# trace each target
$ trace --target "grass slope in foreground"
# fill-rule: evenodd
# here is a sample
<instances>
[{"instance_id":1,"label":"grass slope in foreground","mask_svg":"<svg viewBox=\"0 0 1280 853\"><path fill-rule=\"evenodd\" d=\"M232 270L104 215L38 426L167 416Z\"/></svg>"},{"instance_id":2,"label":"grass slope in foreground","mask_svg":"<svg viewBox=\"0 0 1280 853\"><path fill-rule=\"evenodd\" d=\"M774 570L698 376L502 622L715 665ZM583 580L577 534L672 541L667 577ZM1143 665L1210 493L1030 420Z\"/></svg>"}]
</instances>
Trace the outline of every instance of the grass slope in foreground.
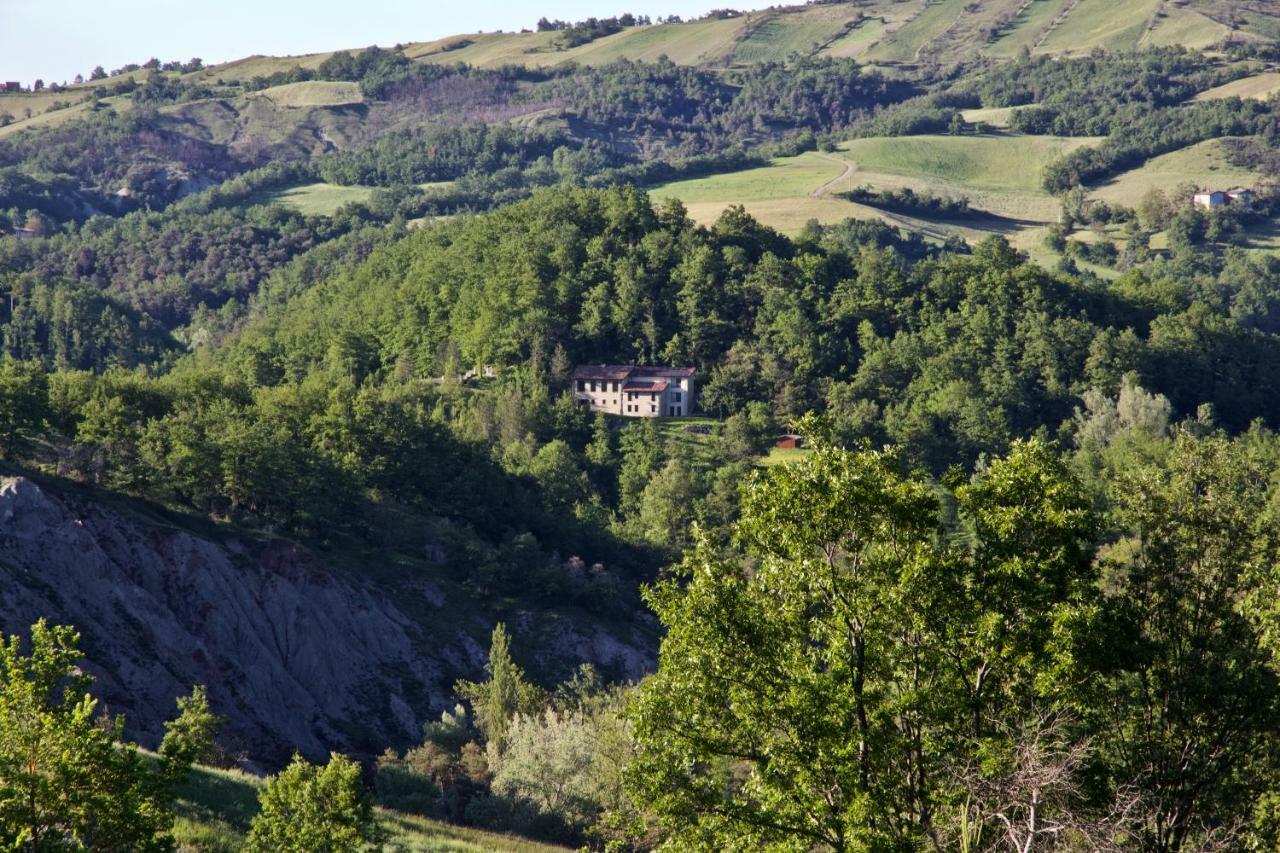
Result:
<instances>
[{"instance_id":1,"label":"grass slope in foreground","mask_svg":"<svg viewBox=\"0 0 1280 853\"><path fill-rule=\"evenodd\" d=\"M257 795L263 780L242 772L195 766L188 782L180 792L176 810L175 836L179 850L188 853L223 853L242 849L251 823L258 810ZM484 851L500 851L504 853L563 853L566 849L521 838L455 826L383 809L376 809L379 825L386 832L391 849L416 853L480 853Z\"/></svg>"}]
</instances>

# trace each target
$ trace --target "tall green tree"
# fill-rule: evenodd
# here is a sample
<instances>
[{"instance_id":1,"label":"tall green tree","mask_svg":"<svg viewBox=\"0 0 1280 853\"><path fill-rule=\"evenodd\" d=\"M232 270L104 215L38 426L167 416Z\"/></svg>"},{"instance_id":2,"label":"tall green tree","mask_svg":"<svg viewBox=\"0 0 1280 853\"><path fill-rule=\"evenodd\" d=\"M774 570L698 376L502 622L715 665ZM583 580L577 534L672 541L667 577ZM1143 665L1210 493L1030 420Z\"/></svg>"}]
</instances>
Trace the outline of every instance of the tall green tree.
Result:
<instances>
[{"instance_id":1,"label":"tall green tree","mask_svg":"<svg viewBox=\"0 0 1280 853\"><path fill-rule=\"evenodd\" d=\"M1041 698L1042 689L1035 682L1051 669L1054 626L1087 592L1095 577L1091 561L1096 522L1088 494L1058 454L1044 441L1015 442L1007 457L996 461L956 491L957 504L973 541L940 588L944 595L928 609L941 623L937 630L945 640L941 648L965 694L972 739L982 740L991 724Z\"/></svg>"},{"instance_id":2,"label":"tall green tree","mask_svg":"<svg viewBox=\"0 0 1280 853\"><path fill-rule=\"evenodd\" d=\"M105 720L96 716L97 702L88 692L90 680L80 669L79 635L70 627L48 625L42 620L32 626L28 652L16 634L0 645L0 846L7 850L44 851L88 849L114 851L160 851L172 849L170 793L165 784L171 773L150 769L133 746L121 742L122 720Z\"/></svg>"},{"instance_id":3,"label":"tall green tree","mask_svg":"<svg viewBox=\"0 0 1280 853\"><path fill-rule=\"evenodd\" d=\"M506 734L512 719L518 713L535 713L542 703L542 691L526 680L524 673L511 657L509 636L504 623L498 623L492 633L489 658L485 668L488 678L484 682L459 681L454 689L472 705L476 722L491 749L500 752L504 749Z\"/></svg>"},{"instance_id":4,"label":"tall green tree","mask_svg":"<svg viewBox=\"0 0 1280 853\"><path fill-rule=\"evenodd\" d=\"M22 362L7 358L0 358L0 459L10 460L23 449L26 442L40 433L50 415L48 397L48 383L46 375L36 362Z\"/></svg>"},{"instance_id":5,"label":"tall green tree","mask_svg":"<svg viewBox=\"0 0 1280 853\"><path fill-rule=\"evenodd\" d=\"M775 467L748 484L730 550L701 539L674 575L646 593L666 629L657 673L639 687L634 717L638 754L629 776L636 792L680 843L736 849L825 847L836 850L885 850L957 844L965 781L986 784L968 768L985 766L994 774L1023 724L1056 699L1044 676L1052 667L1056 627L1091 586L1092 510L1084 489L1045 442L1021 443L955 491L956 520L945 537L937 486L921 477L903 475L901 458L891 451L847 451L829 445L812 419L804 420L816 449L800 463Z\"/></svg>"},{"instance_id":6,"label":"tall green tree","mask_svg":"<svg viewBox=\"0 0 1280 853\"><path fill-rule=\"evenodd\" d=\"M776 467L747 486L736 534L752 565L701 540L674 574L646 594L666 629L657 673L639 687L634 723L639 754L630 775L639 796L683 844L721 849L892 849L921 842L931 809L927 766L921 766L918 739L935 661L920 643L915 604L934 558L932 543L937 529L937 500L926 483L903 477L892 453L845 451L821 445L800 464Z\"/></svg>"},{"instance_id":7,"label":"tall green tree","mask_svg":"<svg viewBox=\"0 0 1280 853\"><path fill-rule=\"evenodd\" d=\"M1115 523L1123 535L1104 560L1105 597L1072 620L1079 637L1071 660L1102 669L1097 677L1078 677L1080 706L1092 710L1099 751L1110 782L1131 818L1126 842L1131 848L1169 853L1232 841L1260 797L1280 784L1275 743L1280 731L1280 686L1273 643L1280 553L1275 535L1274 496L1268 492L1275 461L1240 442L1182 434L1175 439L1165 461L1135 463L1120 472L1111 487Z\"/></svg>"}]
</instances>

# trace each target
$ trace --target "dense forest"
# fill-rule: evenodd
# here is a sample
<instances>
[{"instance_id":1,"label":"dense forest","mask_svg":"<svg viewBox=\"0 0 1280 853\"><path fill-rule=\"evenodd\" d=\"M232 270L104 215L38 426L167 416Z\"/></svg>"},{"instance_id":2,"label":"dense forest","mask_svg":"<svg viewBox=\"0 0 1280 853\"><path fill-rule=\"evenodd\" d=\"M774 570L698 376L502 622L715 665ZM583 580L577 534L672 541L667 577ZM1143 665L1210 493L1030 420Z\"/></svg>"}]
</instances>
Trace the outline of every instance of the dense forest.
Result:
<instances>
[{"instance_id":1,"label":"dense forest","mask_svg":"<svg viewBox=\"0 0 1280 853\"><path fill-rule=\"evenodd\" d=\"M1275 850L1280 842L1280 664L1275 641L1280 565L1274 534L1280 440L1280 259L1242 246L1245 229L1272 220L1275 200L1210 213L1191 208L1182 189L1153 190L1134 208L1085 200L1084 189L1160 154L1229 135L1228 158L1276 174L1277 100L1193 97L1245 76L1264 49L1020 57L986 66L868 70L850 59L804 57L722 68L658 61L486 69L413 61L403 49L369 48L239 81L209 81L181 64L106 84L80 118L0 138L0 470L123 507L148 507L171 523L293 544L354 573L448 579L455 609L482 615L485 667L447 660L454 692L414 707L422 736L352 757L299 755L286 765L221 750L218 697L193 684L153 754L134 747L125 719L97 709L93 681L77 666L95 640L43 621L0 645L0 841L17 849L353 849L384 844L387 814L401 813L597 850ZM646 192L655 182L734 171L858 137L978 132L963 111L1010 108L1008 134L1100 137L1054 160L1038 178L1064 212L1045 240L1063 260L1050 270L1002 238L938 240L880 220L813 221L784 235L734 205L700 225L681 202ZM357 85L361 100L335 107L337 144L307 147L290 131L269 142L187 135L200 110L236 112L273 87L318 81ZM657 669L636 683L598 667L551 668L519 626L529 612L573 609L603 623L652 625ZM582 364L669 364L695 367L701 418L690 422L593 416L574 397L571 372ZM222 847L200 840L184 804L194 764L279 772L262 781L253 813ZM880 210L958 220L977 215L969 199L910 188L850 191L845 197ZM561 51L649 24L628 16L538 24ZM282 205L277 193L318 181L370 192L326 216ZM1075 226L1125 226L1130 245L1071 238ZM780 433L801 435L802 452L770 454Z\"/></svg>"}]
</instances>

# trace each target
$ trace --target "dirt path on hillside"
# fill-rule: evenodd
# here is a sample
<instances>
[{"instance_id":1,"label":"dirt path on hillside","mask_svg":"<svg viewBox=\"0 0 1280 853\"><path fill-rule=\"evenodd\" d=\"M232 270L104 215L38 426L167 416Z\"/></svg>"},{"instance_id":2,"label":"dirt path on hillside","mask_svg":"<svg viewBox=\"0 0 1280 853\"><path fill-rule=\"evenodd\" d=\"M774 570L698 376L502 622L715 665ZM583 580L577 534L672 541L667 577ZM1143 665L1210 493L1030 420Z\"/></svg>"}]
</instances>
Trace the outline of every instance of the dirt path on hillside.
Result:
<instances>
[{"instance_id":1,"label":"dirt path on hillside","mask_svg":"<svg viewBox=\"0 0 1280 853\"><path fill-rule=\"evenodd\" d=\"M821 157L835 163L839 163L843 165L844 171L838 176L826 182L812 192L811 195L814 198L820 198L825 196L833 186L842 181L852 174L855 169L854 164L849 161L843 159L823 152L815 152Z\"/></svg>"}]
</instances>

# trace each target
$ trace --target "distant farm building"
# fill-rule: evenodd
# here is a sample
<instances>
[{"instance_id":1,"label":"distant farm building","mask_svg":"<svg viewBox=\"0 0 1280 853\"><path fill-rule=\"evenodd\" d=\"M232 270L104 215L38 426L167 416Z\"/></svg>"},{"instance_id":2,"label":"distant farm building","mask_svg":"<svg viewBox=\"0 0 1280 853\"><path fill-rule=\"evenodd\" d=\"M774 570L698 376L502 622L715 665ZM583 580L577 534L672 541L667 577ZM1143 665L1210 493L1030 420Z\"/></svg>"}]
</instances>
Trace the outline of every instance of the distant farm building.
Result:
<instances>
[{"instance_id":1,"label":"distant farm building","mask_svg":"<svg viewBox=\"0 0 1280 853\"><path fill-rule=\"evenodd\" d=\"M694 368L688 367L595 365L575 368L573 378L576 401L590 410L629 417L682 417L691 415L694 411L695 391Z\"/></svg>"},{"instance_id":2,"label":"distant farm building","mask_svg":"<svg viewBox=\"0 0 1280 853\"><path fill-rule=\"evenodd\" d=\"M1209 210L1216 209L1224 206L1227 202L1227 196L1225 192L1221 191L1213 191L1209 192L1198 192L1193 197L1193 204L1198 207Z\"/></svg>"},{"instance_id":3,"label":"distant farm building","mask_svg":"<svg viewBox=\"0 0 1280 853\"><path fill-rule=\"evenodd\" d=\"M1256 196L1252 190L1245 188L1234 188L1226 191L1218 190L1195 193L1193 197L1194 206L1207 210L1214 210L1230 204L1237 204L1245 206L1252 206Z\"/></svg>"},{"instance_id":4,"label":"distant farm building","mask_svg":"<svg viewBox=\"0 0 1280 853\"><path fill-rule=\"evenodd\" d=\"M34 229L23 227L15 227L9 233L19 239L35 239L41 235ZM0 236L3 236L6 232L0 228Z\"/></svg>"},{"instance_id":5,"label":"distant farm building","mask_svg":"<svg viewBox=\"0 0 1280 853\"><path fill-rule=\"evenodd\" d=\"M14 81L7 81L3 83L3 92L17 92L21 91L21 83Z\"/></svg>"},{"instance_id":6,"label":"distant farm building","mask_svg":"<svg viewBox=\"0 0 1280 853\"><path fill-rule=\"evenodd\" d=\"M1250 206L1254 203L1255 195L1252 190L1245 188L1235 188L1225 192L1229 203Z\"/></svg>"},{"instance_id":7,"label":"distant farm building","mask_svg":"<svg viewBox=\"0 0 1280 853\"><path fill-rule=\"evenodd\" d=\"M781 449L798 449L804 447L804 440L803 436L795 434L785 434L777 437L774 443L775 447Z\"/></svg>"}]
</instances>

